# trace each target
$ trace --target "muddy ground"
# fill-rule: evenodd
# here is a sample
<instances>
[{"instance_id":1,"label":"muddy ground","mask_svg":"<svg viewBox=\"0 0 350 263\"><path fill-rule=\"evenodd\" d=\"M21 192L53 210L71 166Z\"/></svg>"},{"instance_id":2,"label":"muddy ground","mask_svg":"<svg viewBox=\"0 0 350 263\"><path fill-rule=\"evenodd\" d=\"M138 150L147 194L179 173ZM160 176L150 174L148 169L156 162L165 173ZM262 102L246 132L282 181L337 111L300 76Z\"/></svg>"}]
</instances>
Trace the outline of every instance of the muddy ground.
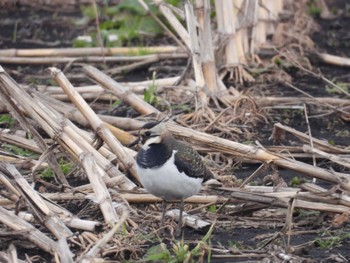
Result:
<instances>
[{"instance_id":1,"label":"muddy ground","mask_svg":"<svg viewBox=\"0 0 350 263\"><path fill-rule=\"evenodd\" d=\"M53 10L39 11L20 6L0 10L0 48L12 48L71 47L73 38L86 32L90 32L94 27L94 23L81 27L73 23L82 16L80 12L66 13ZM249 256L249 254L270 253L278 254L286 241L283 229L286 215L286 211L282 209L271 208L266 210L254 213L225 215L220 215L218 219L221 223L215 230L211 239L211 246L226 249L239 249L242 253L242 257L228 258L212 258L210 262L258 262L262 257ZM331 237L345 236L350 233L350 223L345 223L340 229L332 228L331 223L334 215L302 210L296 210L293 219L294 225L291 238L291 246L301 245L300 250L293 253L299 257L295 262L350 262L350 236L343 238L338 242L324 247L316 240ZM309 37L314 41L315 51L328 53L345 57L350 57L350 5L347 0L326 1L335 17L331 19L325 19L315 16L314 21L318 28ZM265 110L268 117L268 122L261 122L250 128L249 141L259 140L265 147L275 144L270 138L273 128L273 123L280 122L303 132L308 131L303 109L278 109L270 108ZM317 117L312 117L320 114L319 109L308 107L310 119L310 126L314 137L331 141L336 145L348 146L350 123L338 113L325 111L323 116ZM318 77L313 76L295 67L289 67L285 69L291 78L293 85L315 97L335 97L346 98L343 94L332 93L325 82ZM277 79L271 77L257 83L248 83L236 86L240 91L255 94L299 97L300 93L283 84ZM15 80L21 83L50 84L50 77L46 70L46 66L35 66L2 64ZM305 55L310 59L314 71L335 82L345 83L347 88L350 88L350 69L320 63L310 52ZM185 60L172 61L152 65L159 70L159 76L177 75L186 64ZM151 73L148 68L144 68L116 78L120 80L135 81L151 78ZM234 176L238 179L244 179L257 169L259 165L243 163L234 168ZM298 177L303 181L310 181L311 179L290 170L278 169L278 173L289 186L293 177ZM49 260L50 256L39 250L27 249L22 247L18 256L24 260L25 254L32 256L36 254L42 255L41 261ZM72 77L73 84L90 84L85 78L73 78L75 73L79 71L79 67L72 66L67 75ZM331 168L337 171L350 172L345 169L326 160L318 159L318 166ZM203 234L186 228L185 233L185 240L197 240L203 238ZM279 145L302 145L295 137L289 136ZM1 244L0 249L5 251L12 239L2 237L0 233ZM263 177L272 171L268 169L255 178L255 184L259 185L263 184ZM155 39L153 44L174 44L170 38ZM320 182L321 186L330 187L330 185ZM174 67L173 71L160 69ZM272 242L258 250L264 243ZM303 161L312 163L310 159L303 159ZM81 209L82 204L73 209ZM239 139L246 140L242 134ZM277 233L282 233L272 239Z\"/></svg>"}]
</instances>

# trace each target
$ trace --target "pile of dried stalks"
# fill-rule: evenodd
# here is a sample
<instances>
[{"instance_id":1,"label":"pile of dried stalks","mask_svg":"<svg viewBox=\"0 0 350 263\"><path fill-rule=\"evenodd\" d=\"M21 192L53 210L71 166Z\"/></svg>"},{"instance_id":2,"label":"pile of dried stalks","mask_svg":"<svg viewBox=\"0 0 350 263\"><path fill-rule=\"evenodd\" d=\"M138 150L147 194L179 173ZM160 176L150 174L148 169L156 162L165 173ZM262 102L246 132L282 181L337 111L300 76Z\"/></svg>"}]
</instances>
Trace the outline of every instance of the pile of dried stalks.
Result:
<instances>
[{"instance_id":1,"label":"pile of dried stalks","mask_svg":"<svg viewBox=\"0 0 350 263\"><path fill-rule=\"evenodd\" d=\"M139 114L157 119L165 115L138 95L151 83L158 87L158 92L170 89L179 95L188 92L196 95L196 110L192 113L180 114L167 123L167 127L176 137L188 141L210 157L207 163L223 179L223 187L205 190L199 195L186 199L187 204L200 204L195 207L188 205L191 213L202 214L201 218L187 214L184 221L187 226L197 230L232 225L230 221L235 214L251 211L268 212L267 208L288 208L280 222L284 229L281 233L289 238L282 252L276 253L263 249L268 243L261 247L260 252L239 252L240 257L275 258L291 257L295 250L289 242L293 227L292 215L295 208L330 212L342 215L343 219L334 223L340 224L346 221L350 213L350 175L325 169L295 160L293 152L309 158L319 156L349 168L349 149L337 147L280 124L275 124L273 138L278 141L287 133L291 133L306 144L302 147L267 148L238 143L230 139L250 131L246 127L267 119L266 113L261 110L261 106L291 103L291 98L251 97L240 93L232 87L226 87L222 80L226 75L238 82L254 81L246 68L250 62L260 62L256 53L258 48L265 44L267 35L273 33L279 14L282 10L282 1L256 0L236 1L216 0L215 5L217 17L217 42L212 41L214 34L211 29L209 0L195 1L195 6L186 1L183 12L161 1L156 1L161 12L177 34L171 33L177 40L179 47L159 47L149 48L155 55L135 57L111 55L129 53L132 48L37 50L0 50L0 63L38 63L42 64L88 62L132 61L127 70L160 60L190 56L194 71L194 81L186 76L135 83L119 83L92 66L83 66L84 74L99 85L75 88L61 71L53 67L49 68L52 78L60 87L29 87L18 84L0 67L0 88L1 102L23 127L14 133L4 130L0 135L0 140L38 153L41 158L35 159L1 153L0 174L0 221L4 229L12 229L12 234L29 241L48 253L58 262L104 262L103 259L137 259L145 255L148 234L157 235L157 222L160 216L157 206L150 205L146 208L140 204L156 204L159 199L144 192L140 187L134 163L135 150L125 147L136 138L129 131L137 131L144 124L144 120L98 115L85 100L94 98L101 101L120 99ZM297 188L287 187L277 174L273 174L267 179L274 183L273 187L247 185L262 168L268 166L276 166L290 169L311 178L316 178L332 184L333 188L329 190L312 183L306 183ZM242 162L259 162L263 165L239 186L232 175L227 176L227 170L237 158ZM339 105L346 106L350 104L348 99L321 99L305 97L297 100L307 103L313 103L347 114ZM237 257L237 251L203 245L201 259L209 249L214 257ZM67 178L61 170L57 160L63 156L75 164L75 168ZM11 247L8 253L0 251L0 259L7 262L17 262L16 248ZM55 176L52 183L39 178L40 171L51 166ZM85 201L86 209L77 214L67 210L70 204L77 206ZM205 208L212 205L220 205L216 213L210 213ZM177 210L170 210L167 215L176 219L178 215ZM32 183L41 184L41 188L33 190ZM178 19L185 18L187 30ZM89 179L85 184L81 181L80 176ZM79 180L79 186L74 186L74 180ZM150 12L146 4L140 0L144 7ZM91 133L82 127L91 127ZM236 205L244 201L244 206Z\"/></svg>"}]
</instances>

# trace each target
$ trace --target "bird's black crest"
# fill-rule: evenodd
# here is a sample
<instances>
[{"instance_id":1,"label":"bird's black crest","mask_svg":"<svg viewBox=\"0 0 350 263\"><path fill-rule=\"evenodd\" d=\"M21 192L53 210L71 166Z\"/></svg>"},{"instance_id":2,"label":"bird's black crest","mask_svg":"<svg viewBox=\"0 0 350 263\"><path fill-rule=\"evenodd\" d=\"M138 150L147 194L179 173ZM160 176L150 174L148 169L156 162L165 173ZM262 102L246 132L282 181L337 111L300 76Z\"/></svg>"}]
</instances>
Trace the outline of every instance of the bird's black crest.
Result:
<instances>
[{"instance_id":1,"label":"bird's black crest","mask_svg":"<svg viewBox=\"0 0 350 263\"><path fill-rule=\"evenodd\" d=\"M150 129L156 126L163 121L161 120L159 121L149 122L143 125L142 128L143 129Z\"/></svg>"},{"instance_id":2,"label":"bird's black crest","mask_svg":"<svg viewBox=\"0 0 350 263\"><path fill-rule=\"evenodd\" d=\"M172 114L172 112L170 116L164 116L161 120L157 121L155 121L149 122L143 125L141 129L150 129L156 126L161 123L166 121L166 120L170 119L170 118Z\"/></svg>"}]
</instances>

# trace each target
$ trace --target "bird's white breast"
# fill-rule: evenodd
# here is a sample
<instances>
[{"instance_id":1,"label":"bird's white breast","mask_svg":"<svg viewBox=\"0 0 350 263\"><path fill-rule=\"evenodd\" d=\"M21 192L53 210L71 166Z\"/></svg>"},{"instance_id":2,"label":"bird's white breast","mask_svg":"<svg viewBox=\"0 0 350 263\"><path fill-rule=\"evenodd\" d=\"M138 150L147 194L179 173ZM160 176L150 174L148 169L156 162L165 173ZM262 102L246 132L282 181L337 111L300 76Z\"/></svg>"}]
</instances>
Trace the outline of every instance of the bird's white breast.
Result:
<instances>
[{"instance_id":1,"label":"bird's white breast","mask_svg":"<svg viewBox=\"0 0 350 263\"><path fill-rule=\"evenodd\" d=\"M175 164L175 155L176 151L173 151L171 158L167 161L162 166L154 168L143 168L136 164L137 170L142 184L145 189L155 196L160 197L166 200L175 200L184 199L191 196L195 194L200 190L203 179L201 178L196 178L187 176L184 172L179 172Z\"/></svg>"}]
</instances>

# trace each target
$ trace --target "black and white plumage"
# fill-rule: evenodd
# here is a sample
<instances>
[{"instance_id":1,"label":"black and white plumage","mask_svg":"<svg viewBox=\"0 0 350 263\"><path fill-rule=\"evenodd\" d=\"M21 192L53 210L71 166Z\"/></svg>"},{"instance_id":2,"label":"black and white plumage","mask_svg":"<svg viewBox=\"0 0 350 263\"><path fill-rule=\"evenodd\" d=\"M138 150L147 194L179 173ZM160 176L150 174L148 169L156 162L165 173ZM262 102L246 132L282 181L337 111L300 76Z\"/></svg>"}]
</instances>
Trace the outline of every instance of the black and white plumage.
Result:
<instances>
[{"instance_id":1,"label":"black and white plumage","mask_svg":"<svg viewBox=\"0 0 350 263\"><path fill-rule=\"evenodd\" d=\"M144 188L154 195L163 199L163 211L162 222L163 224L165 209L165 202L173 200L181 200L180 215L178 229L178 234L181 230L182 224L183 200L186 198L198 193L201 187L202 183L214 178L213 174L204 164L201 157L193 148L186 144L176 140L166 128L162 122L151 129L141 131L142 147L137 154L136 161L136 165L140 180Z\"/></svg>"}]
</instances>

